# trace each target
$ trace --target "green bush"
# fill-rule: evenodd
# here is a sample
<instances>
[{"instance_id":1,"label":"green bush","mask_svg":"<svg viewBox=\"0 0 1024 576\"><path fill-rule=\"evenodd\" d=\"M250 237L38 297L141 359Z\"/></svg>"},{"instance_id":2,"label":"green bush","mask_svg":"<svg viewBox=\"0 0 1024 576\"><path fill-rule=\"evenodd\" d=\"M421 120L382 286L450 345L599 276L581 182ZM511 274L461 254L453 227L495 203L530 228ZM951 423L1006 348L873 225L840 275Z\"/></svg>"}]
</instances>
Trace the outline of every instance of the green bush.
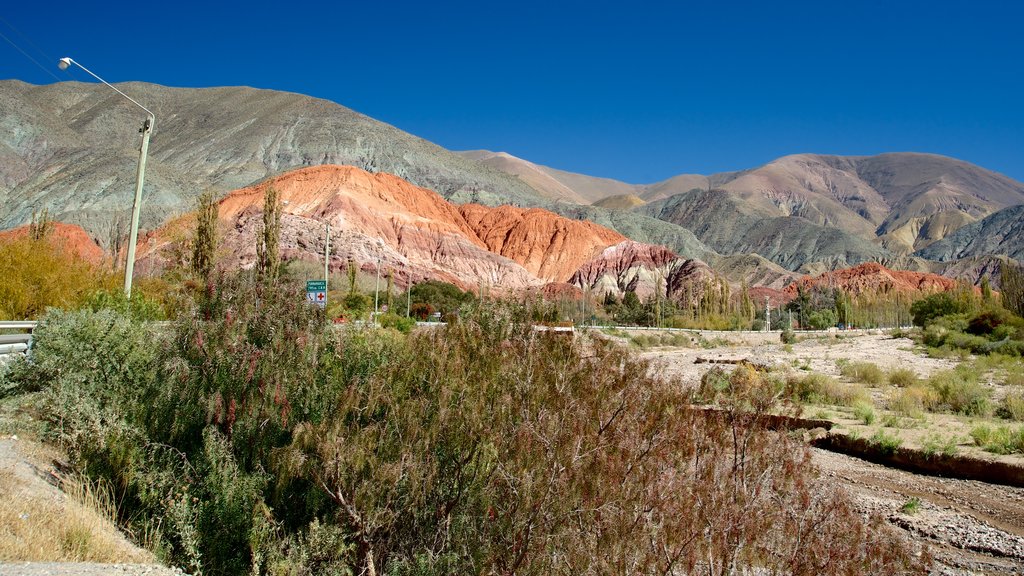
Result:
<instances>
[{"instance_id":1,"label":"green bush","mask_svg":"<svg viewBox=\"0 0 1024 576\"><path fill-rule=\"evenodd\" d=\"M1010 392L1001 400L998 413L1001 417L1012 420L1024 422L1024 393L1018 392Z\"/></svg>"},{"instance_id":2,"label":"green bush","mask_svg":"<svg viewBox=\"0 0 1024 576\"><path fill-rule=\"evenodd\" d=\"M919 380L917 374L912 369L906 368L900 368L891 371L888 375L888 382L893 386L904 388L911 387L918 383Z\"/></svg>"},{"instance_id":3,"label":"green bush","mask_svg":"<svg viewBox=\"0 0 1024 576\"><path fill-rule=\"evenodd\" d=\"M891 391L888 398L888 409L901 416L917 419L924 419L925 412L934 410L939 402L939 394L933 389L923 385L914 385L903 389Z\"/></svg>"},{"instance_id":4,"label":"green bush","mask_svg":"<svg viewBox=\"0 0 1024 576\"><path fill-rule=\"evenodd\" d=\"M387 313L378 317L378 321L383 328L387 328L394 329L402 333L407 334L416 326L416 322L415 318L409 318L392 313Z\"/></svg>"},{"instance_id":5,"label":"green bush","mask_svg":"<svg viewBox=\"0 0 1024 576\"><path fill-rule=\"evenodd\" d=\"M970 416L979 416L991 414L992 409L990 398L991 391L987 388L963 373L955 370L935 372L927 381L928 385L936 391L941 404L954 413Z\"/></svg>"},{"instance_id":6,"label":"green bush","mask_svg":"<svg viewBox=\"0 0 1024 576\"><path fill-rule=\"evenodd\" d=\"M948 458L954 456L958 453L958 443L955 437L943 437L936 433L931 433L925 439L922 444L922 450L927 457L932 458L941 455Z\"/></svg>"},{"instance_id":7,"label":"green bush","mask_svg":"<svg viewBox=\"0 0 1024 576\"><path fill-rule=\"evenodd\" d=\"M970 434L975 443L986 451L998 454L1008 454L1024 452L1024 427L1013 428L1004 425L995 427L985 424L980 424L972 429Z\"/></svg>"},{"instance_id":8,"label":"green bush","mask_svg":"<svg viewBox=\"0 0 1024 576\"><path fill-rule=\"evenodd\" d=\"M881 453L889 455L895 454L902 444L901 438L895 434L891 434L879 428L869 439L869 442L878 449Z\"/></svg>"},{"instance_id":9,"label":"green bush","mask_svg":"<svg viewBox=\"0 0 1024 576\"><path fill-rule=\"evenodd\" d=\"M786 381L786 390L787 396L796 401L807 403L819 403L846 406L851 406L858 402L870 402L868 395L862 388L856 385L841 383L830 377L819 373L811 373L804 375L790 375Z\"/></svg>"},{"instance_id":10,"label":"green bush","mask_svg":"<svg viewBox=\"0 0 1024 576\"><path fill-rule=\"evenodd\" d=\"M868 362L849 362L840 367L840 372L842 375L863 383L873 385L878 385L883 383L885 379L885 375L881 369L875 364Z\"/></svg>"},{"instance_id":11,"label":"green bush","mask_svg":"<svg viewBox=\"0 0 1024 576\"><path fill-rule=\"evenodd\" d=\"M864 424L866 425L870 425L874 423L876 418L874 407L870 402L858 401L853 404L853 410L854 416Z\"/></svg>"},{"instance_id":12,"label":"green bush","mask_svg":"<svg viewBox=\"0 0 1024 576\"><path fill-rule=\"evenodd\" d=\"M796 343L797 339L795 333L791 328L787 326L780 334L780 339L782 343L787 345L791 344Z\"/></svg>"}]
</instances>

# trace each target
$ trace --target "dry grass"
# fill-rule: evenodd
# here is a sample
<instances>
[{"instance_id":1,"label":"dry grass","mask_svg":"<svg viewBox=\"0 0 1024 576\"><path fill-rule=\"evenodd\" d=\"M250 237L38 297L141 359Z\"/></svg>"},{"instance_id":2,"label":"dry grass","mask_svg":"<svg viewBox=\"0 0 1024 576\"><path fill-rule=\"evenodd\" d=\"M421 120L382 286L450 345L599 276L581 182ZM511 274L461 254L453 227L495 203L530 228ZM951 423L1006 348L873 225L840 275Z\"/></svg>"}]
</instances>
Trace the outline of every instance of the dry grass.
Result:
<instances>
[{"instance_id":1,"label":"dry grass","mask_svg":"<svg viewBox=\"0 0 1024 576\"><path fill-rule=\"evenodd\" d=\"M155 563L151 554L130 544L115 527L114 510L108 493L74 477L64 482L64 493L34 475L27 465L18 467L6 466L12 459L3 459L5 466L0 469L0 561L68 561L114 563Z\"/></svg>"}]
</instances>

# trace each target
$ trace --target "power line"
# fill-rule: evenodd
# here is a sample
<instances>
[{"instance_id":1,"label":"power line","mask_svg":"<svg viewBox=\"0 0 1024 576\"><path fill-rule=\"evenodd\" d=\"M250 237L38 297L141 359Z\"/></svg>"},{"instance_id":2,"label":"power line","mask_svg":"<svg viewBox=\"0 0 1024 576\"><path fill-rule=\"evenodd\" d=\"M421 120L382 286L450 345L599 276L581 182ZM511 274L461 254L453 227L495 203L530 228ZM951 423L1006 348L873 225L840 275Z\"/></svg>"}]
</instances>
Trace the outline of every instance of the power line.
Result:
<instances>
[{"instance_id":1,"label":"power line","mask_svg":"<svg viewBox=\"0 0 1024 576\"><path fill-rule=\"evenodd\" d=\"M10 38L1 31L0 32L0 36L42 70L58 81L62 80L49 68L43 66L33 57ZM46 54L22 34L13 26L8 22L2 18L0 18L0 22L2 22L12 30L27 40L41 53Z\"/></svg>"}]
</instances>

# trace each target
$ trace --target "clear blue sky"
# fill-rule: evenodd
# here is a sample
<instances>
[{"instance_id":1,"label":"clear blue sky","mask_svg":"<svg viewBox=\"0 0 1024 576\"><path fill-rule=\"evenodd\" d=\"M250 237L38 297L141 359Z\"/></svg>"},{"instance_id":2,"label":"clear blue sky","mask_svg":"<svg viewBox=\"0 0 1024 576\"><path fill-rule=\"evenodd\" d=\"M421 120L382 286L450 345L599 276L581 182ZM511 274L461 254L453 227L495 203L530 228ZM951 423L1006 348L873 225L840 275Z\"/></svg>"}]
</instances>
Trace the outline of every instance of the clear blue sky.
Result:
<instances>
[{"instance_id":1,"label":"clear blue sky","mask_svg":"<svg viewBox=\"0 0 1024 576\"><path fill-rule=\"evenodd\" d=\"M142 80L172 86L244 85L291 91L327 98L451 149L496 149L557 168L640 183L658 181L680 173L707 173L753 167L790 153L871 154L890 151L922 151L958 157L1024 181L1024 3L1012 1L715 2L547 2L368 2L300 3L143 2L95 9L87 2L8 2L0 17L0 76L40 84L70 77L55 67L57 57L71 56L110 81ZM83 72L72 71L70 79L90 80ZM40 62L38 67L8 40Z\"/></svg>"}]
</instances>

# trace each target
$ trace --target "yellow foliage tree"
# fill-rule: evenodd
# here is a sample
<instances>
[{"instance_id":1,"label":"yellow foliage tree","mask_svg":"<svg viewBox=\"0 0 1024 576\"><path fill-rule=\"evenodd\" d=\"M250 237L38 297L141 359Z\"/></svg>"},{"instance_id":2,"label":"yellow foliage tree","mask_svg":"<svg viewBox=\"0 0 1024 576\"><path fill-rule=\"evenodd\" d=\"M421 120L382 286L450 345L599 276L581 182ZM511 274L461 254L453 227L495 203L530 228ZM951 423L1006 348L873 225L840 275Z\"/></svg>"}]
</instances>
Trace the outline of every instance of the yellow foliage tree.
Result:
<instances>
[{"instance_id":1,"label":"yellow foliage tree","mask_svg":"<svg viewBox=\"0 0 1024 576\"><path fill-rule=\"evenodd\" d=\"M53 236L37 239L27 235L19 237L0 240L0 319L21 320L37 318L49 307L75 308L81 305L97 290L115 288L116 278L79 257L77 253L67 250L63 242Z\"/></svg>"}]
</instances>

